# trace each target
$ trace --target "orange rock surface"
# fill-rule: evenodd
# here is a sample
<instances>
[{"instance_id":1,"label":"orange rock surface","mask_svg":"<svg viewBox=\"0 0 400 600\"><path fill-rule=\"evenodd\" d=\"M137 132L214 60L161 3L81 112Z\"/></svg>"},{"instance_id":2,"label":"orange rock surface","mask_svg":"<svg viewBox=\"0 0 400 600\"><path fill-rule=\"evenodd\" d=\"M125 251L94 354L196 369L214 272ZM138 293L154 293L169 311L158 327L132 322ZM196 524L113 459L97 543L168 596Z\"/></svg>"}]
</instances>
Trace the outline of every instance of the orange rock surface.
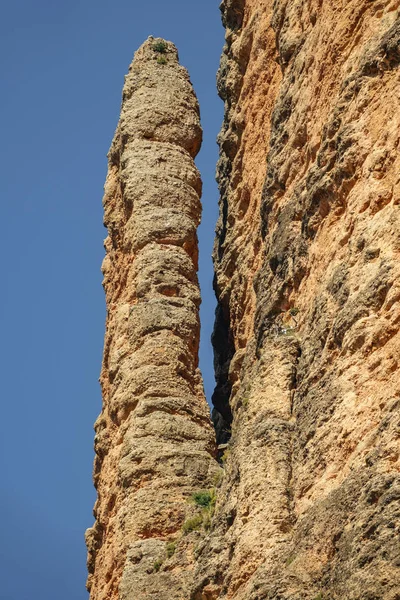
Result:
<instances>
[{"instance_id":1,"label":"orange rock surface","mask_svg":"<svg viewBox=\"0 0 400 600\"><path fill-rule=\"evenodd\" d=\"M179 65L176 48L163 40L150 38L136 53L125 81L120 121L109 153L109 169L105 186L104 207L108 236L105 242L106 254L103 265L107 312L103 366L101 374L103 409L96 423L94 478L98 496L95 508L96 525L87 531L90 600L165 598L165 589L176 600L187 598L185 578L193 568L193 545L186 536L175 551L176 542L182 538L182 525L194 509L188 502L194 492L208 486L213 473L220 469L214 459L215 443L198 363L200 293L197 278L197 228L200 218L201 178L192 160L200 148L201 134L197 100L185 69Z\"/></svg>"},{"instance_id":2,"label":"orange rock surface","mask_svg":"<svg viewBox=\"0 0 400 600\"><path fill-rule=\"evenodd\" d=\"M136 54L124 87L121 118L111 149L105 197L106 257L103 265L108 313L102 381L104 408L96 426L95 480L98 492L95 526L88 532L90 600L400 600L400 558L398 540L400 516L400 216L400 0L223 0L221 8L227 36L218 77L218 91L225 104L225 119L219 138L220 213L214 250L215 282L218 305L213 338L217 383L212 402L220 468L197 363L199 337L196 228L200 217L200 178L193 161L201 140L197 101L172 44L150 38Z\"/></svg>"},{"instance_id":3,"label":"orange rock surface","mask_svg":"<svg viewBox=\"0 0 400 600\"><path fill-rule=\"evenodd\" d=\"M219 91L225 102L225 121L220 136L221 157L219 163L220 213L214 257L219 305L214 340L218 362L214 420L220 441L229 441L225 456L225 473L218 496L213 530L199 552L192 598L200 600L227 598L238 600L388 599L400 598L400 565L396 537L399 525L400 291L399 241L400 167L399 149L400 31L399 2L226 0L221 5L226 32L226 42L219 75Z\"/></svg>"}]
</instances>

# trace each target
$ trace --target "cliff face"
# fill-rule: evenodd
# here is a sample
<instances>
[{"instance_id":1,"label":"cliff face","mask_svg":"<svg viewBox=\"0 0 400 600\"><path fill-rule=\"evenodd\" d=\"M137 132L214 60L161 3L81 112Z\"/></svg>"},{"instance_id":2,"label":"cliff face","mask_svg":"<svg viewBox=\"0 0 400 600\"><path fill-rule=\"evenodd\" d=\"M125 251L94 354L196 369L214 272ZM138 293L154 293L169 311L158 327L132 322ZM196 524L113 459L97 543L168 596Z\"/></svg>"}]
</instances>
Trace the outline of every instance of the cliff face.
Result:
<instances>
[{"instance_id":1,"label":"cliff face","mask_svg":"<svg viewBox=\"0 0 400 600\"><path fill-rule=\"evenodd\" d=\"M198 364L200 294L197 278L197 228L200 218L201 179L193 161L202 141L198 105L186 70L179 65L176 48L170 43L150 38L137 52L125 81L120 121L109 154L109 165L104 198L105 224L108 231L103 269L107 309L106 333L101 381L104 408L96 423L94 479L98 494L95 510L96 523L87 533L90 600L165 599L166 589L173 599L188 598L187 583L193 565L193 535L183 536L181 529L186 517L197 511L188 501L193 493L210 485L213 475L219 468L214 459L215 443Z\"/></svg>"},{"instance_id":2,"label":"cliff face","mask_svg":"<svg viewBox=\"0 0 400 600\"><path fill-rule=\"evenodd\" d=\"M400 510L399 412L400 406L400 153L400 0L223 0L221 7L227 36L218 77L218 90L225 103L225 118L219 138L220 213L214 250L215 286L218 304L214 336L216 379L213 416L223 470L214 459L216 448L197 364L199 338L196 229L200 216L200 177L193 163L201 138L197 102L185 70L179 66L174 45L150 38L136 54L125 82L120 122L110 151L104 202L108 235L103 269L108 313L102 379L104 407L96 425L96 525L87 533L90 600L400 600L400 558L398 542Z\"/></svg>"},{"instance_id":3,"label":"cliff face","mask_svg":"<svg viewBox=\"0 0 400 600\"><path fill-rule=\"evenodd\" d=\"M222 9L227 38L217 84L225 105L225 118L220 137L221 156L218 167L221 201L214 255L218 306L214 337L217 365L214 419L220 441L231 437L223 458L225 467L212 530L200 547L192 597L197 600L326 599L371 600L400 598L400 558L398 546L400 483L399 473L400 249L399 225L400 183L399 133L400 35L399 2L295 0L223 0Z\"/></svg>"}]
</instances>

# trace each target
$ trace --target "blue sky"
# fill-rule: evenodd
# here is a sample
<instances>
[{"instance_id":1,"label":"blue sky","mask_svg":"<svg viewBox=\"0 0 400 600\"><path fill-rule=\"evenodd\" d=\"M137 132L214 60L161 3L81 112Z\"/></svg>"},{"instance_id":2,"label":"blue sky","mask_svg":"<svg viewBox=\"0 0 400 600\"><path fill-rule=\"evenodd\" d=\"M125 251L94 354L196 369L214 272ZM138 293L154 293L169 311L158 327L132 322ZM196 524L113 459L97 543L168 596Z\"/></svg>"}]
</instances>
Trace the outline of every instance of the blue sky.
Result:
<instances>
[{"instance_id":1,"label":"blue sky","mask_svg":"<svg viewBox=\"0 0 400 600\"><path fill-rule=\"evenodd\" d=\"M93 0L61 2L51 0L17 0L3 5L0 32L2 85L0 118L1 138L2 291L0 298L2 393L2 433L0 437L2 533L0 538L1 600L86 600L84 529L92 524L92 507L95 495L91 480L93 453L93 423L100 410L101 400L98 382L104 331L104 304L100 268L103 256L102 189L106 173L106 155L118 119L123 78L136 48L151 34L172 40L178 47L182 64L188 68L200 102L204 132L204 145L197 161L204 180L203 221L200 231L200 274L203 296L201 361L208 397L213 387L212 358L209 341L215 303L212 291L211 249L217 212L218 193L214 179L217 150L215 139L222 120L223 105L216 95L215 76L224 39L217 0L179 0L138 2Z\"/></svg>"}]
</instances>

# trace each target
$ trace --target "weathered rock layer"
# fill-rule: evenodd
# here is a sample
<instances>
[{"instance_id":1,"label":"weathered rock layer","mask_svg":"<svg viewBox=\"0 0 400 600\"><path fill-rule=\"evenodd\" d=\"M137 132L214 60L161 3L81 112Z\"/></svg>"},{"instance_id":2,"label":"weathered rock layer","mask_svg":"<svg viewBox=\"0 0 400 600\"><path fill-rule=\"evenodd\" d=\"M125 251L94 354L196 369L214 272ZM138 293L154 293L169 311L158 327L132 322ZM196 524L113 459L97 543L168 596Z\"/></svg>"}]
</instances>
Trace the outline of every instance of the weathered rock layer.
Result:
<instances>
[{"instance_id":1,"label":"weathered rock layer","mask_svg":"<svg viewBox=\"0 0 400 600\"><path fill-rule=\"evenodd\" d=\"M399 1L225 0L221 3L227 38L217 84L225 105L225 118L220 137L221 156L218 168L221 201L214 256L218 305L214 342L218 359L214 418L220 441L232 436L224 456L225 471L218 497L212 532L200 547L192 599L279 600L394 600L400 598L399 516L400 300L400 159L399 148L400 32Z\"/></svg>"},{"instance_id":2,"label":"weathered rock layer","mask_svg":"<svg viewBox=\"0 0 400 600\"><path fill-rule=\"evenodd\" d=\"M202 143L198 104L186 70L179 65L176 47L162 40L150 38L137 52L125 81L120 119L109 154L109 165L104 198L105 224L108 230L103 268L107 310L105 345L101 381L103 397L103 410L96 423L94 479L98 494L95 510L96 523L87 533L90 600L188 598L187 581L194 562L191 536L183 538L175 552L176 540L180 539L182 523L192 510L187 501L193 492L208 486L213 473L218 467L214 459L215 444L198 364L200 294L197 278L197 228L200 218L201 179L193 161Z\"/></svg>"},{"instance_id":3,"label":"weathered rock layer","mask_svg":"<svg viewBox=\"0 0 400 600\"><path fill-rule=\"evenodd\" d=\"M225 118L219 138L220 214L214 251L215 283L218 305L214 336L216 379L213 415L224 474L214 460L215 448L197 360L199 336L196 229L200 216L200 178L193 162L201 140L197 101L173 44L151 38L136 54L125 83L121 118L110 152L104 204L108 234L104 270L107 307L107 325L102 376L104 408L96 424L95 482L98 492L95 525L88 533L90 600L399 600L400 436L400 152L400 0L222 0L226 40L218 78L218 90L225 103Z\"/></svg>"}]
</instances>

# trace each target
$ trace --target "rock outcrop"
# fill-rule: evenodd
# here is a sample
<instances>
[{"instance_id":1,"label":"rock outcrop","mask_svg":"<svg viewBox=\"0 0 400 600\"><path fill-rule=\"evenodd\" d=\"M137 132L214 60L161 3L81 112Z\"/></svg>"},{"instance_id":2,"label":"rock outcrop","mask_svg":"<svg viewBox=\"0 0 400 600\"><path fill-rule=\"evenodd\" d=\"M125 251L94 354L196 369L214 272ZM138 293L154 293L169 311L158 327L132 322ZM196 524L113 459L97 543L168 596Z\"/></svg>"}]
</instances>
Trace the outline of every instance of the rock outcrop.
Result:
<instances>
[{"instance_id":1,"label":"rock outcrop","mask_svg":"<svg viewBox=\"0 0 400 600\"><path fill-rule=\"evenodd\" d=\"M105 242L106 254L103 265L107 310L106 334L101 378L103 410L96 423L94 479L98 495L94 511L96 523L86 534L88 550L88 586L91 600L187 599L188 580L194 564L193 541L198 534L183 535L182 526L191 513L199 520L198 510L189 501L193 493L209 487L219 467L215 460L215 441L198 365L200 293L197 278L197 228L200 218L201 179L193 160L200 147L202 135L197 101L186 70L179 65L176 48L165 40L149 38L135 55L124 84L121 116L109 154L109 168L105 186L104 207L108 236Z\"/></svg>"},{"instance_id":2,"label":"rock outcrop","mask_svg":"<svg viewBox=\"0 0 400 600\"><path fill-rule=\"evenodd\" d=\"M398 540L400 517L400 110L400 0L223 0L221 7L227 37L218 77L218 90L225 103L225 117L219 140L220 213L214 250L215 286L218 304L214 334L216 377L213 417L219 448L220 469L197 362L199 336L196 229L200 216L200 178L193 161L201 140L197 102L185 69L179 66L174 45L152 38L137 52L125 82L121 118L110 152L105 198L106 257L103 265L108 314L102 381L104 408L96 424L95 482L98 492L95 526L87 533L90 600L400 600L400 556Z\"/></svg>"},{"instance_id":3,"label":"rock outcrop","mask_svg":"<svg viewBox=\"0 0 400 600\"><path fill-rule=\"evenodd\" d=\"M400 32L399 1L224 0L221 6L227 37L217 84L225 105L225 118L220 137L221 156L218 167L221 201L214 256L218 305L214 340L217 364L214 420L220 442L230 440L224 454L225 473L218 494L212 530L199 549L191 599L198 600L234 599L239 600L394 600L400 598L400 558L398 542L400 507L399 447L400 363L400 133Z\"/></svg>"}]
</instances>

